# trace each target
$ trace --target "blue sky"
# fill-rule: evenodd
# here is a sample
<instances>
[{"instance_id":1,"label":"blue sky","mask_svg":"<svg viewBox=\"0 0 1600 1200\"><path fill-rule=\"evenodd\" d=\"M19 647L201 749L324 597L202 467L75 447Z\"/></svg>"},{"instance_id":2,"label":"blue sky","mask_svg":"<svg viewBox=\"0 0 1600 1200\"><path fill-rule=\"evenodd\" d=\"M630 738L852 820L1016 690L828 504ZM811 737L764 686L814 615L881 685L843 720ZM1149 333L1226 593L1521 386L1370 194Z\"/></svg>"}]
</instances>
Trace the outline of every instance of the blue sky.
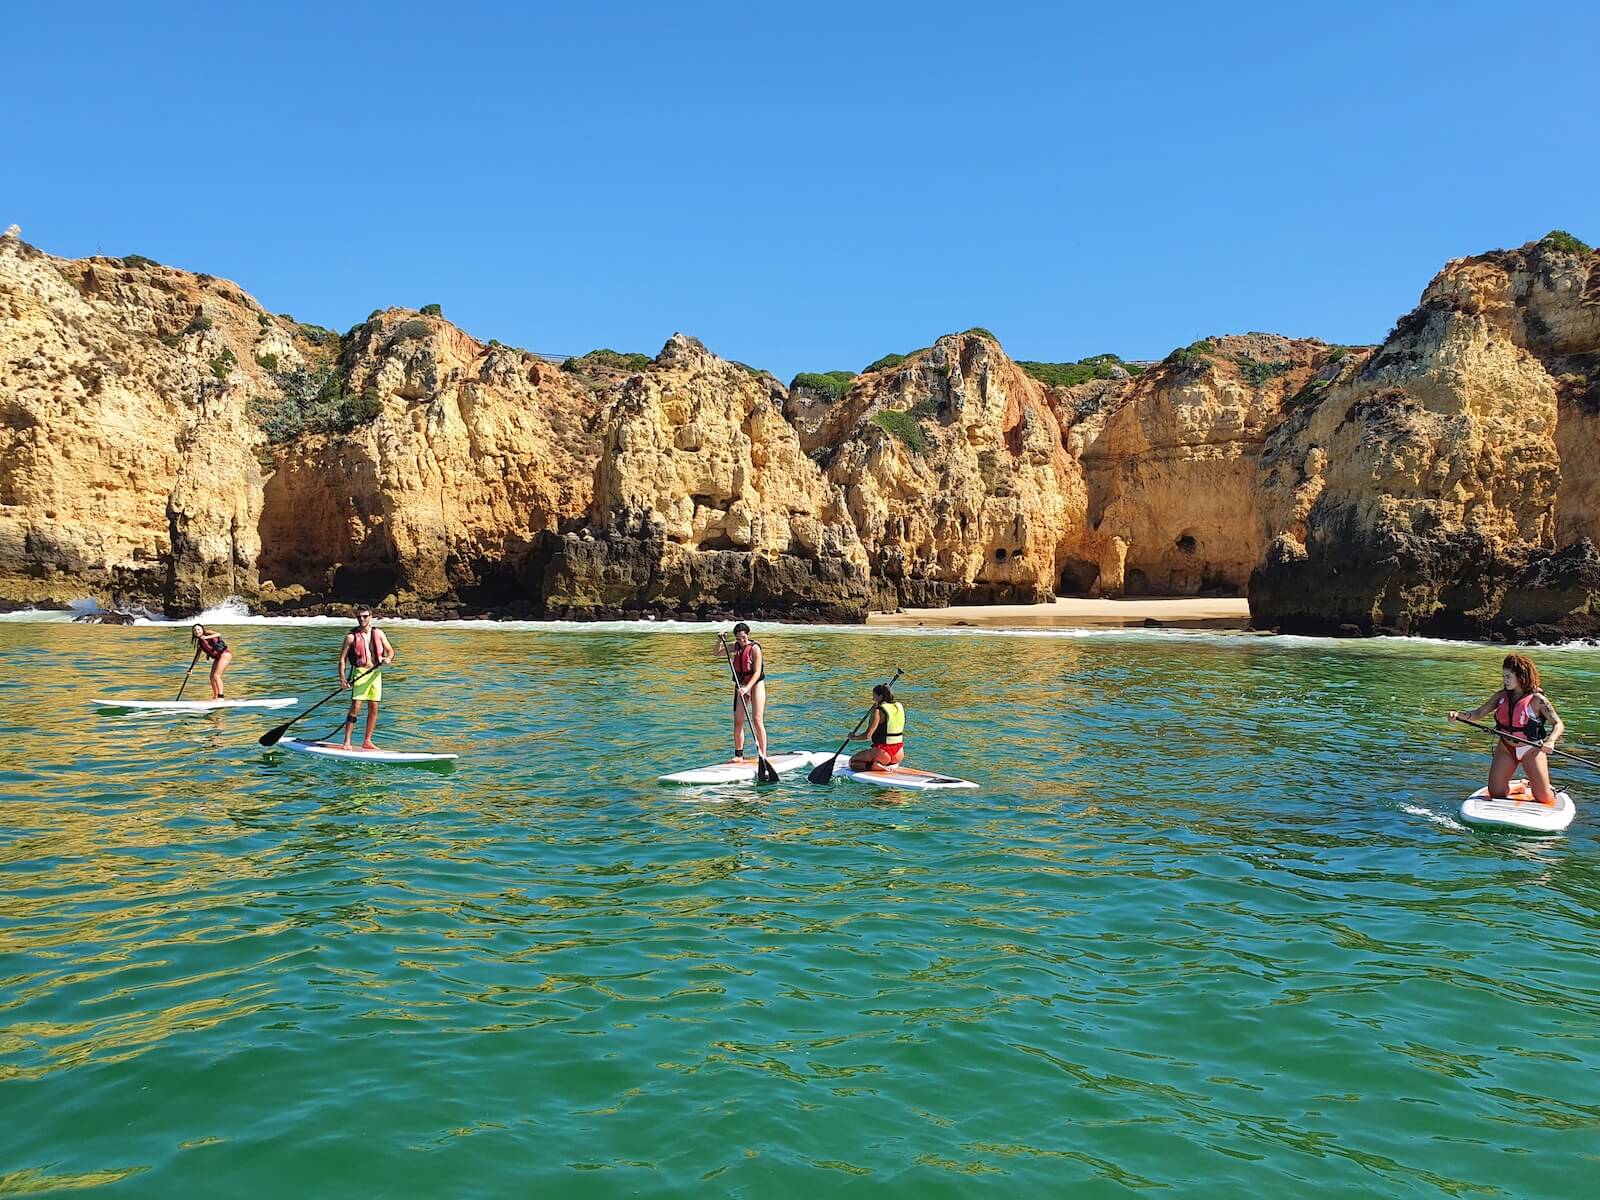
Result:
<instances>
[{"instance_id":1,"label":"blue sky","mask_svg":"<svg viewBox=\"0 0 1600 1200\"><path fill-rule=\"evenodd\" d=\"M1600 110L1594 85L1600 7L1576 4L666 4L44 4L7 5L0 225L19 223L27 240L57 255L136 254L234 279L273 310L344 330L381 305L437 303L469 332L542 351L656 350L675 329L699 336L718 352L779 373L850 368L975 324L993 329L1014 357L1064 361L1107 350L1148 359L1207 334L1263 330L1352 342L1379 340L1447 259L1535 239L1556 226L1600 242Z\"/></svg>"}]
</instances>

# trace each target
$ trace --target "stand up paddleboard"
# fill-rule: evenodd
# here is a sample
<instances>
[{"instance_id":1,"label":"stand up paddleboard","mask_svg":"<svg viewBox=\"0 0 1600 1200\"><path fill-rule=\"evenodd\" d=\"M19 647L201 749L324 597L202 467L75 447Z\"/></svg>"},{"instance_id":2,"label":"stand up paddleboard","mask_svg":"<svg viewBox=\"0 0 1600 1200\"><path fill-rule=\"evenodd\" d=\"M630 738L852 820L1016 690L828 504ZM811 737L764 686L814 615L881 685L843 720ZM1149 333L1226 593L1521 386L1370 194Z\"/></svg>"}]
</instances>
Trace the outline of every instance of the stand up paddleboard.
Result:
<instances>
[{"instance_id":1,"label":"stand up paddleboard","mask_svg":"<svg viewBox=\"0 0 1600 1200\"><path fill-rule=\"evenodd\" d=\"M970 789L978 789L976 783L959 778L900 767L854 771L849 766L849 758L841 754L835 761L834 777L857 781L881 787L924 791Z\"/></svg>"},{"instance_id":2,"label":"stand up paddleboard","mask_svg":"<svg viewBox=\"0 0 1600 1200\"><path fill-rule=\"evenodd\" d=\"M90 700L91 707L106 709L175 712L204 712L226 709L279 709L296 705L296 697L285 697L252 699L184 700L154 701L103 697Z\"/></svg>"},{"instance_id":3,"label":"stand up paddleboard","mask_svg":"<svg viewBox=\"0 0 1600 1200\"><path fill-rule=\"evenodd\" d=\"M755 782L758 764L754 757L741 762L729 761L660 776L659 782L682 785L711 785ZM768 755L768 760L780 776L787 772L806 770L827 758L827 753L809 752Z\"/></svg>"},{"instance_id":4,"label":"stand up paddleboard","mask_svg":"<svg viewBox=\"0 0 1600 1200\"><path fill-rule=\"evenodd\" d=\"M1532 834L1554 834L1565 830L1575 818L1575 806L1567 792L1557 792L1555 806L1545 805L1533 799L1525 781L1516 779L1511 786L1511 799L1495 799L1490 797L1486 788L1480 789L1463 802L1459 816L1465 824L1478 827L1503 829Z\"/></svg>"},{"instance_id":5,"label":"stand up paddleboard","mask_svg":"<svg viewBox=\"0 0 1600 1200\"><path fill-rule=\"evenodd\" d=\"M345 749L341 744L309 741L293 738L284 738L275 744L279 747L310 755L352 762L401 765L452 762L460 757L454 753L437 753L410 751Z\"/></svg>"}]
</instances>

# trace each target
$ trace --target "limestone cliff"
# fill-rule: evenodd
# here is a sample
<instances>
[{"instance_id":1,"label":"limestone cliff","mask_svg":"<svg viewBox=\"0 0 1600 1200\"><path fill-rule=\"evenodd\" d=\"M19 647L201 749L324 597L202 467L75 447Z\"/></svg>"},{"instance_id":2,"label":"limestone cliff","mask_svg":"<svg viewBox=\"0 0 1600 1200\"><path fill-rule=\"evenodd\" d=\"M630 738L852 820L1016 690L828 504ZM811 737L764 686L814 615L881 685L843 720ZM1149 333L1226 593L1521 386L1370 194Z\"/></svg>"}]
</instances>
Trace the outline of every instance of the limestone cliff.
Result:
<instances>
[{"instance_id":1,"label":"limestone cliff","mask_svg":"<svg viewBox=\"0 0 1600 1200\"><path fill-rule=\"evenodd\" d=\"M1559 636L1600 630L1600 256L1565 236L1450 263L1376 351L1254 333L1199 341L1142 370L1105 355L1072 364L1014 363L988 331L973 329L865 370L797 377L790 389L679 334L655 358L602 350L562 364L468 335L432 308L380 310L342 335L273 315L233 284L138 259L57 260L8 235L0 239L0 604L63 603L85 596L188 614L234 595L271 610L318 609L364 599L413 616L471 611L582 616L654 613L860 619L871 607L1046 599L1058 592L1181 594L1248 587L1257 624L1295 629Z\"/></svg>"},{"instance_id":2,"label":"limestone cliff","mask_svg":"<svg viewBox=\"0 0 1600 1200\"><path fill-rule=\"evenodd\" d=\"M598 419L603 435L588 529L546 542L543 590L545 610L558 615L599 615L647 611L696 614L730 609L753 614L862 619L870 599L865 554L839 492L827 484L783 415L784 389L770 376L718 358L693 339L676 334L647 369L627 379Z\"/></svg>"},{"instance_id":3,"label":"limestone cliff","mask_svg":"<svg viewBox=\"0 0 1600 1200\"><path fill-rule=\"evenodd\" d=\"M276 448L261 519L262 573L270 584L265 600L277 605L355 597L412 612L530 607L537 601L538 581L529 575L531 551L539 534L575 524L589 509L598 446L590 427L603 395L572 374L518 349L478 342L441 318L393 308L376 314L345 337L334 370L364 419L347 431L303 434Z\"/></svg>"},{"instance_id":4,"label":"limestone cliff","mask_svg":"<svg viewBox=\"0 0 1600 1200\"><path fill-rule=\"evenodd\" d=\"M282 354L299 356L294 333L228 282L167 268L139 259L56 260L10 235L0 239L0 598L14 602L61 602L85 595L190 610L234 593L253 594L257 582L261 483L254 452L261 439L246 415L248 388L262 377L251 348L269 332Z\"/></svg>"},{"instance_id":5,"label":"limestone cliff","mask_svg":"<svg viewBox=\"0 0 1600 1200\"><path fill-rule=\"evenodd\" d=\"M1082 463L1088 489L1087 525L1074 575L1080 589L1107 594L1191 595L1203 591L1241 593L1266 546L1266 527L1256 512L1254 492L1259 459L1267 435L1283 418L1285 404L1324 385L1341 363L1364 357L1364 352L1266 334L1209 338L1177 352L1127 383L1100 382L1067 389L1056 402L1071 415L1069 448Z\"/></svg>"},{"instance_id":6,"label":"limestone cliff","mask_svg":"<svg viewBox=\"0 0 1600 1200\"><path fill-rule=\"evenodd\" d=\"M811 402L802 419L805 446L825 464L828 480L841 493L870 560L881 606L981 602L1033 602L1054 596L1063 549L1078 544L1087 503L1081 468L1065 447L1062 427L1042 384L1026 375L984 330L949 336L891 366L863 375L825 410Z\"/></svg>"},{"instance_id":7,"label":"limestone cliff","mask_svg":"<svg viewBox=\"0 0 1600 1200\"><path fill-rule=\"evenodd\" d=\"M1596 528L1595 415L1600 392L1600 255L1554 239L1450 263L1370 360L1334 381L1268 437L1258 504L1275 538L1250 584L1251 611L1259 624L1302 630L1390 630L1444 634L1554 636L1600 632L1600 557L1589 540Z\"/></svg>"}]
</instances>

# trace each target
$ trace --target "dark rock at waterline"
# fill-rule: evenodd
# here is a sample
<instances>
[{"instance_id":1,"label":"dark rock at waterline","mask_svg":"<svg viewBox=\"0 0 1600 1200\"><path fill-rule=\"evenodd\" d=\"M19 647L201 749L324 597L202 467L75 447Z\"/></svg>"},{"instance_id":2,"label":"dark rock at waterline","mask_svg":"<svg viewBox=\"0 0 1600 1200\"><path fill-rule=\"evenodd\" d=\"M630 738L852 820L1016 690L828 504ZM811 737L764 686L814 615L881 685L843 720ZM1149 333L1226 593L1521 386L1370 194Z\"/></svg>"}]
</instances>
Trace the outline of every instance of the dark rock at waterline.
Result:
<instances>
[{"instance_id":1,"label":"dark rock at waterline","mask_svg":"<svg viewBox=\"0 0 1600 1200\"><path fill-rule=\"evenodd\" d=\"M873 595L866 571L842 556L767 555L733 550L691 550L657 537L588 536L543 534L535 549L541 609L546 616L579 619L650 613L688 620L723 620L741 616L805 621L858 623L864 621Z\"/></svg>"},{"instance_id":2,"label":"dark rock at waterline","mask_svg":"<svg viewBox=\"0 0 1600 1200\"><path fill-rule=\"evenodd\" d=\"M1505 551L1469 531L1445 538L1410 535L1390 527L1343 539L1323 536L1304 548L1285 536L1276 540L1251 578L1249 593L1252 625L1293 633L1369 636L1376 634L1424 635L1498 641L1559 642L1600 635L1600 551L1587 537L1561 548ZM1326 520L1324 527L1354 534L1354 520Z\"/></svg>"}]
</instances>

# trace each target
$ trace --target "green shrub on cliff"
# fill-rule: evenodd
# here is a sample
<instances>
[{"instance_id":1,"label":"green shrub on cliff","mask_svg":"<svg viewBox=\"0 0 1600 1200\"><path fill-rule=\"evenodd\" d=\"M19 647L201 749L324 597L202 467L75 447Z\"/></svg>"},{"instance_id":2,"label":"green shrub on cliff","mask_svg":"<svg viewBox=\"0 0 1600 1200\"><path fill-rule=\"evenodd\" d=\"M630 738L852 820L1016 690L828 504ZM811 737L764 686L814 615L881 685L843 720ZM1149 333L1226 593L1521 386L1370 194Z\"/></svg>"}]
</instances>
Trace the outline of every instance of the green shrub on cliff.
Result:
<instances>
[{"instance_id":1,"label":"green shrub on cliff","mask_svg":"<svg viewBox=\"0 0 1600 1200\"><path fill-rule=\"evenodd\" d=\"M231 349L225 347L219 355L214 357L209 360L210 371L217 380L224 382L237 364L237 360Z\"/></svg>"},{"instance_id":2,"label":"green shrub on cliff","mask_svg":"<svg viewBox=\"0 0 1600 1200\"><path fill-rule=\"evenodd\" d=\"M401 323L396 329L392 338L392 342L396 343L409 340L413 340L427 337L431 331L430 327L426 321L419 319L412 319Z\"/></svg>"},{"instance_id":3,"label":"green shrub on cliff","mask_svg":"<svg viewBox=\"0 0 1600 1200\"><path fill-rule=\"evenodd\" d=\"M119 261L125 267L133 268L146 267L156 267L161 265L154 260L138 254L122 256Z\"/></svg>"},{"instance_id":4,"label":"green shrub on cliff","mask_svg":"<svg viewBox=\"0 0 1600 1200\"><path fill-rule=\"evenodd\" d=\"M258 354L256 360L258 365L270 373L277 373L279 365L279 360L277 355L273 353Z\"/></svg>"},{"instance_id":5,"label":"green shrub on cliff","mask_svg":"<svg viewBox=\"0 0 1600 1200\"><path fill-rule=\"evenodd\" d=\"M1587 254L1591 251L1591 247L1565 230L1553 230L1541 240L1540 244L1564 251L1579 254Z\"/></svg>"},{"instance_id":6,"label":"green shrub on cliff","mask_svg":"<svg viewBox=\"0 0 1600 1200\"><path fill-rule=\"evenodd\" d=\"M252 399L249 411L270 443L283 443L309 432L332 433L348 432L372 420L381 413L382 403L376 388L371 382L356 395L345 391L346 381L335 368L315 375L301 367L275 375L276 394Z\"/></svg>"},{"instance_id":7,"label":"green shrub on cliff","mask_svg":"<svg viewBox=\"0 0 1600 1200\"><path fill-rule=\"evenodd\" d=\"M926 434L917 420L910 412L886 409L875 412L870 419L880 428L897 438L914 453L920 455L926 451L929 443Z\"/></svg>"},{"instance_id":8,"label":"green shrub on cliff","mask_svg":"<svg viewBox=\"0 0 1600 1200\"><path fill-rule=\"evenodd\" d=\"M561 365L563 370L571 372L581 372L594 369L604 369L633 372L645 370L653 360L649 355L638 353L625 353L606 348L592 350L580 356L568 357Z\"/></svg>"},{"instance_id":9,"label":"green shrub on cliff","mask_svg":"<svg viewBox=\"0 0 1600 1200\"><path fill-rule=\"evenodd\" d=\"M1200 339L1187 346L1174 351L1169 355L1167 360L1179 366L1191 366L1215 355L1218 349L1217 343L1211 339Z\"/></svg>"},{"instance_id":10,"label":"green shrub on cliff","mask_svg":"<svg viewBox=\"0 0 1600 1200\"><path fill-rule=\"evenodd\" d=\"M993 332L983 327L973 327L963 331L963 336L980 336L986 338L991 341L997 346L1001 345L1000 340Z\"/></svg>"},{"instance_id":11,"label":"green shrub on cliff","mask_svg":"<svg viewBox=\"0 0 1600 1200\"><path fill-rule=\"evenodd\" d=\"M1126 367L1119 356L1111 353L1087 357L1076 362L1054 363L1031 361L1019 361L1016 365L1027 374L1050 387L1069 387L1096 379L1116 378L1118 368L1130 374L1137 374L1136 370Z\"/></svg>"},{"instance_id":12,"label":"green shrub on cliff","mask_svg":"<svg viewBox=\"0 0 1600 1200\"><path fill-rule=\"evenodd\" d=\"M856 377L855 373L847 371L832 371L821 373L801 373L796 375L790 385L791 390L798 388L805 388L826 394L835 401L841 398L849 389Z\"/></svg>"},{"instance_id":13,"label":"green shrub on cliff","mask_svg":"<svg viewBox=\"0 0 1600 1200\"><path fill-rule=\"evenodd\" d=\"M897 354L891 353L884 356L867 365L863 370L862 374L868 374L877 371L897 366L904 362L908 356L903 354Z\"/></svg>"},{"instance_id":14,"label":"green shrub on cliff","mask_svg":"<svg viewBox=\"0 0 1600 1200\"><path fill-rule=\"evenodd\" d=\"M1270 362L1256 359L1246 354L1233 355L1233 360L1240 372L1241 377L1254 389L1258 389L1271 379L1288 371L1293 365L1286 361Z\"/></svg>"},{"instance_id":15,"label":"green shrub on cliff","mask_svg":"<svg viewBox=\"0 0 1600 1200\"><path fill-rule=\"evenodd\" d=\"M333 330L310 323L295 323L297 331L300 336L314 344L331 347L339 346L342 337Z\"/></svg>"},{"instance_id":16,"label":"green shrub on cliff","mask_svg":"<svg viewBox=\"0 0 1600 1200\"><path fill-rule=\"evenodd\" d=\"M435 303L430 303L421 307L420 312L423 316L427 316L442 317L442 305Z\"/></svg>"}]
</instances>

